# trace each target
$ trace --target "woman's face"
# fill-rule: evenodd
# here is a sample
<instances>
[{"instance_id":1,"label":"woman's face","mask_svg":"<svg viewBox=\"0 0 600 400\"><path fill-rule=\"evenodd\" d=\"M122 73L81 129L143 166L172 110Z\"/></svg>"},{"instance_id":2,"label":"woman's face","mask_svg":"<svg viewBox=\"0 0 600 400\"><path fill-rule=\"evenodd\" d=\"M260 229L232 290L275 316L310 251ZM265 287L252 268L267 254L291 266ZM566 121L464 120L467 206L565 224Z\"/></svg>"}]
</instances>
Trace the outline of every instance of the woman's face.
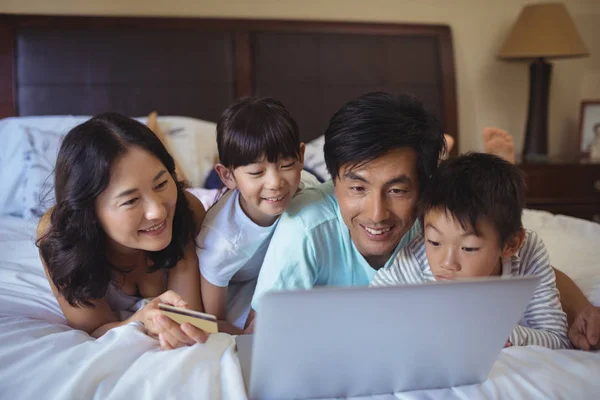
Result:
<instances>
[{"instance_id":1,"label":"woman's face","mask_svg":"<svg viewBox=\"0 0 600 400\"><path fill-rule=\"evenodd\" d=\"M171 243L173 219L177 200L177 191L176 184L172 177L159 159L148 151L136 146L132 146L128 149L127 153L116 159L111 167L110 183L96 200L95 205L97 217L114 250L125 253L134 250L159 251L167 247Z\"/></svg>"}]
</instances>

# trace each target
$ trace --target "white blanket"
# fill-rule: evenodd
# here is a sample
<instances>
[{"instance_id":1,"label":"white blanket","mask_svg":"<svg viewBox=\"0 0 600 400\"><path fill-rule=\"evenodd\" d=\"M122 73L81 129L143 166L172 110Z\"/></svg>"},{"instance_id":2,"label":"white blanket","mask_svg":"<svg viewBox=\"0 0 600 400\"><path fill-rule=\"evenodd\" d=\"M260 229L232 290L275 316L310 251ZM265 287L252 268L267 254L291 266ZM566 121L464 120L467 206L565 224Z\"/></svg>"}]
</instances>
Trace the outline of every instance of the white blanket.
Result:
<instances>
[{"instance_id":1,"label":"white blanket","mask_svg":"<svg viewBox=\"0 0 600 400\"><path fill-rule=\"evenodd\" d=\"M233 338L225 334L212 335L206 344L165 352L161 351L157 341L148 337L132 324L114 329L96 341L85 333L68 327L46 279L33 240L34 228L30 222L14 218L0 218L0 398L13 399L135 399L158 398L165 399L206 398L243 399L245 396Z\"/></svg>"},{"instance_id":2,"label":"white blanket","mask_svg":"<svg viewBox=\"0 0 600 400\"><path fill-rule=\"evenodd\" d=\"M74 398L115 399L217 399L246 399L233 338L225 334L212 335L206 344L165 352L159 350L158 342L146 336L134 324L114 329L96 341L83 332L73 330L66 326L64 318L45 278L33 240L35 229L31 222L13 218L0 218L0 399L70 399ZM596 398L600 392L600 352L592 353L571 350L553 351L538 347L517 348L513 347L502 351L487 380L483 384L449 389L420 391L396 394L399 399L496 398L526 398L563 399ZM595 260L600 259L600 246L596 246ZM572 254L572 260L576 263L577 254Z\"/></svg>"}]
</instances>

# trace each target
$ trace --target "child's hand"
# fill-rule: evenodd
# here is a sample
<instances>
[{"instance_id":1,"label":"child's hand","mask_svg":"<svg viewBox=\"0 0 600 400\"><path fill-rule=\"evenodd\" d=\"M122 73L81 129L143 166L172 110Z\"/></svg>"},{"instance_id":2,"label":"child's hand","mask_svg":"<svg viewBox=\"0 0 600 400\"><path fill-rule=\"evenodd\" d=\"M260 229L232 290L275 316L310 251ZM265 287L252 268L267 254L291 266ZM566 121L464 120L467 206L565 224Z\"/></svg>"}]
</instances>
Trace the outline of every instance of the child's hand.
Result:
<instances>
[{"instance_id":1,"label":"child's hand","mask_svg":"<svg viewBox=\"0 0 600 400\"><path fill-rule=\"evenodd\" d=\"M512 343L509 341L507 341L504 347L504 348L511 347L512 347Z\"/></svg>"}]
</instances>

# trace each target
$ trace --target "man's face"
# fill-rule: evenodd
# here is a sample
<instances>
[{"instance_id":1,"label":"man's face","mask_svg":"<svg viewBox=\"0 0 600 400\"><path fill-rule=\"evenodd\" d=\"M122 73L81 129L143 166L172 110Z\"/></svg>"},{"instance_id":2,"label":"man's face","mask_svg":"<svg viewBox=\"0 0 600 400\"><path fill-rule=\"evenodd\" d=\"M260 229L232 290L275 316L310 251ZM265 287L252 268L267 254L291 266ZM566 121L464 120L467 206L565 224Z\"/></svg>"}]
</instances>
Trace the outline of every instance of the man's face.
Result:
<instances>
[{"instance_id":1,"label":"man's face","mask_svg":"<svg viewBox=\"0 0 600 400\"><path fill-rule=\"evenodd\" d=\"M351 165L342 165L339 174L335 179L335 192L340 208L342 217L349 230L355 246L373 268L378 268L384 265L401 239L414 224L416 216L416 205L419 195L419 184L416 164L418 155L412 148L405 147L392 150L368 163L355 167Z\"/></svg>"}]
</instances>

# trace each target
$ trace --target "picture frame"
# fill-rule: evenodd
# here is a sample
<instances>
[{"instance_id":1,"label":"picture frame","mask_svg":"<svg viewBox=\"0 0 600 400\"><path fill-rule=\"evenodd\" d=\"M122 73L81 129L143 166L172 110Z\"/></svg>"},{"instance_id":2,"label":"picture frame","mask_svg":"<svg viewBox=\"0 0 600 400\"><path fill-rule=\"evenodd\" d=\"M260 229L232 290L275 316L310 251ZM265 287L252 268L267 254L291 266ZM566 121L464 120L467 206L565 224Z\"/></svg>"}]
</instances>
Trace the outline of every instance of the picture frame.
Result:
<instances>
[{"instance_id":1,"label":"picture frame","mask_svg":"<svg viewBox=\"0 0 600 400\"><path fill-rule=\"evenodd\" d=\"M600 99L596 100L585 100L581 102L580 119L580 142L579 144L581 155L585 157L595 156L596 159L600 153Z\"/></svg>"}]
</instances>

